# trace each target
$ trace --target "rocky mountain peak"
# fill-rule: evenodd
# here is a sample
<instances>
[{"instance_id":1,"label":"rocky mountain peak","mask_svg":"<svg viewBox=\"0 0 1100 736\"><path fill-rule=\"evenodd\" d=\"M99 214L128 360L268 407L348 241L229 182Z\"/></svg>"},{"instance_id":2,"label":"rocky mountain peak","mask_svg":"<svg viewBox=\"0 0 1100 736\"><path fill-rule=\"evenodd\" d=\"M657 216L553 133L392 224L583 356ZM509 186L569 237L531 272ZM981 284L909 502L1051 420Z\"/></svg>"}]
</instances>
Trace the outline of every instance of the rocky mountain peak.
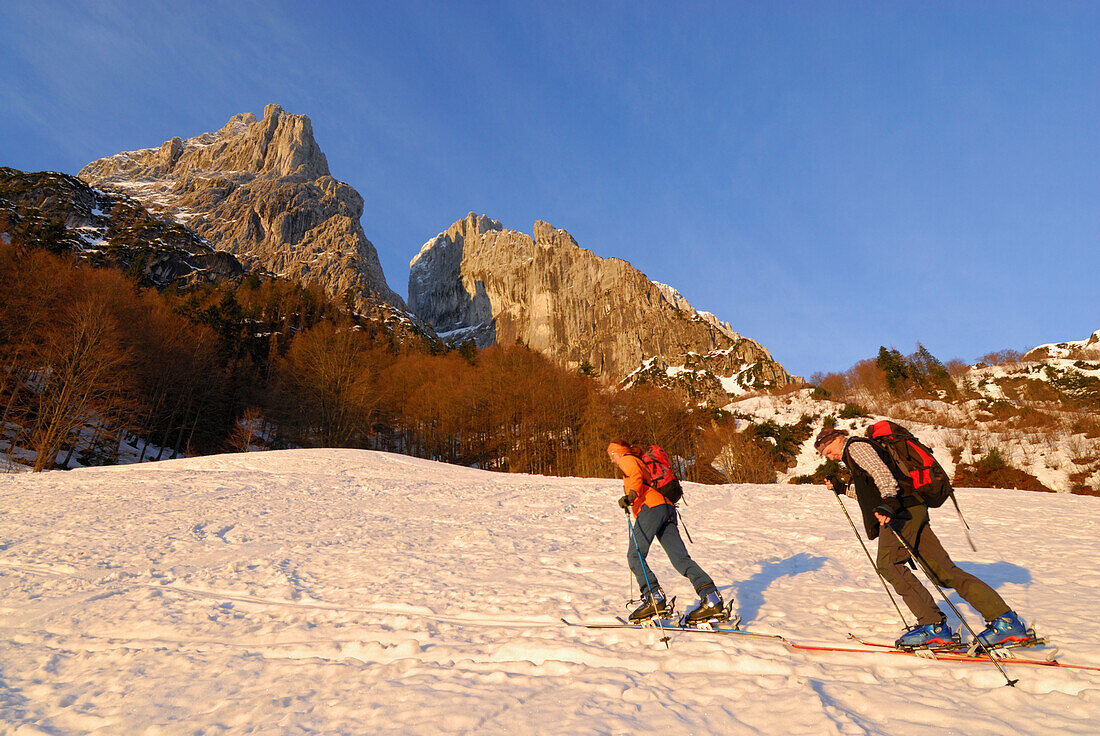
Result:
<instances>
[{"instance_id":1,"label":"rocky mountain peak","mask_svg":"<svg viewBox=\"0 0 1100 736\"><path fill-rule=\"evenodd\" d=\"M581 247L569 233L541 220L534 223L533 236L503 228L498 221L471 213L425 244L410 265L409 308L451 342L473 339L480 347L521 341L567 367L590 366L608 381L617 382L631 375L640 380L639 368L646 368L645 380L652 380L655 370L672 370L689 362L698 372L723 371L722 377L736 377L742 388L784 385L794 380L761 345L738 335L728 324L705 312L697 312L674 288L652 281L624 260L600 257ZM718 393L724 384L715 379Z\"/></svg>"},{"instance_id":2,"label":"rocky mountain peak","mask_svg":"<svg viewBox=\"0 0 1100 736\"><path fill-rule=\"evenodd\" d=\"M503 230L501 223L484 216L470 212L464 219L456 221L442 236L452 241L464 240L467 236L474 237L482 236L491 231L498 231Z\"/></svg>"},{"instance_id":3,"label":"rocky mountain peak","mask_svg":"<svg viewBox=\"0 0 1100 736\"><path fill-rule=\"evenodd\" d=\"M158 151L157 158L157 166L165 171L169 171L175 166L183 152L184 148L182 141L179 137L175 137L163 143Z\"/></svg>"},{"instance_id":4,"label":"rocky mountain peak","mask_svg":"<svg viewBox=\"0 0 1100 736\"><path fill-rule=\"evenodd\" d=\"M278 176L299 178L310 180L330 175L326 158L315 141L310 119L304 115L288 115L277 105L266 105L263 120L250 124L247 129L254 138L253 157L251 163L255 170L272 172Z\"/></svg>"},{"instance_id":5,"label":"rocky mountain peak","mask_svg":"<svg viewBox=\"0 0 1100 736\"><path fill-rule=\"evenodd\" d=\"M80 178L98 187L130 195L157 214L171 217L207 238L215 248L234 254L247 267L269 271L292 279L315 283L337 298L350 297L361 309L370 310L379 301L404 310L404 301L387 286L376 251L362 230L363 199L352 187L331 177L326 157L315 140L309 117L291 114L274 104L265 106L262 120L250 112L233 115L222 128L187 139L174 137L155 148L120 153L88 164L79 173Z\"/></svg>"},{"instance_id":6,"label":"rocky mountain peak","mask_svg":"<svg viewBox=\"0 0 1100 736\"><path fill-rule=\"evenodd\" d=\"M533 233L535 242L541 245L568 248L580 248L575 240L567 231L556 228L551 224L541 220L537 220L534 224L533 229Z\"/></svg>"},{"instance_id":7,"label":"rocky mountain peak","mask_svg":"<svg viewBox=\"0 0 1100 736\"><path fill-rule=\"evenodd\" d=\"M108 178L122 172L148 176L182 176L192 172L217 171L224 173L264 174L304 181L330 176L326 158L314 138L310 119L304 115L289 115L279 105L267 105L261 121L252 113L235 114L220 130L185 140L175 137L162 144L159 148L125 152L88 164L78 175L85 180Z\"/></svg>"}]
</instances>

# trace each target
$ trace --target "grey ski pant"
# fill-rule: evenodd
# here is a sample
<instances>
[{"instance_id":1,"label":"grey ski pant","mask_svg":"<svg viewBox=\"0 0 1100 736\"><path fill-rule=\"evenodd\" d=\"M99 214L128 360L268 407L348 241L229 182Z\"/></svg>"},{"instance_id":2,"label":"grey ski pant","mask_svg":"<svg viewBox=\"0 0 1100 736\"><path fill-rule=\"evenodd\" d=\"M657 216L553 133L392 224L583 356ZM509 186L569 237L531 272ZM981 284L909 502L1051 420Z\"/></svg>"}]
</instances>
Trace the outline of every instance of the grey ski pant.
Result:
<instances>
[{"instance_id":1,"label":"grey ski pant","mask_svg":"<svg viewBox=\"0 0 1100 736\"><path fill-rule=\"evenodd\" d=\"M995 590L975 576L960 569L951 559L930 527L927 507L921 505L906 507L913 517L899 527L896 520L892 525L925 562L940 587L954 589L988 621L998 617L1009 611L1009 607ZM909 554L889 529L882 528L879 534L877 566L881 574L892 586L917 618L917 623L922 625L937 624L944 616L929 590L925 588L906 564Z\"/></svg>"},{"instance_id":2,"label":"grey ski pant","mask_svg":"<svg viewBox=\"0 0 1100 736\"><path fill-rule=\"evenodd\" d=\"M636 518L628 545L628 564L638 582L640 591L644 594L650 586L658 587L657 578L645 560L653 540L657 539L675 569L689 579L697 593L715 585L713 581L689 555L679 532L674 507L668 504L652 507L643 507Z\"/></svg>"}]
</instances>

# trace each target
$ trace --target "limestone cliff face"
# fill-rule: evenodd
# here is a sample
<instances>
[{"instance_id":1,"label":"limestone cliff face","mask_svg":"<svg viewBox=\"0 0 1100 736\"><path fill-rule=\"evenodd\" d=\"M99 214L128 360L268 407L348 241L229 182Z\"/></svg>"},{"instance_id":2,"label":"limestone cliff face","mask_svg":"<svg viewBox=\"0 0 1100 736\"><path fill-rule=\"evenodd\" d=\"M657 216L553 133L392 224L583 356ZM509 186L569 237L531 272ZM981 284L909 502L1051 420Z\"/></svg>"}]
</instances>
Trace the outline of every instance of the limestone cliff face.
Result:
<instances>
[{"instance_id":1,"label":"limestone cliff face","mask_svg":"<svg viewBox=\"0 0 1100 736\"><path fill-rule=\"evenodd\" d=\"M719 379L740 376L755 387L782 386L794 380L761 345L738 335L729 325L706 313L698 312L673 288L652 281L624 260L600 257L580 247L568 233L541 221L535 223L533 236L505 229L499 222L471 213L426 244L410 264L409 308L450 342L472 337L480 347L521 341L571 369L588 363L605 379L616 383L635 373L640 380L656 380L655 367L667 377L691 361L694 370L713 371Z\"/></svg>"},{"instance_id":2,"label":"limestone cliff face","mask_svg":"<svg viewBox=\"0 0 1100 736\"><path fill-rule=\"evenodd\" d=\"M353 188L331 177L326 159L316 143L308 116L287 114L278 105L268 105L261 121L251 113L236 114L220 130L185 140L176 137L154 149L125 152L90 163L79 174L80 178L98 187L117 190L133 197L157 214L169 216L208 239L217 249L234 254L245 266L318 285L335 298L349 294L358 306L367 311L381 303L404 309L404 301L387 286L375 249L362 230L363 199Z\"/></svg>"}]
</instances>

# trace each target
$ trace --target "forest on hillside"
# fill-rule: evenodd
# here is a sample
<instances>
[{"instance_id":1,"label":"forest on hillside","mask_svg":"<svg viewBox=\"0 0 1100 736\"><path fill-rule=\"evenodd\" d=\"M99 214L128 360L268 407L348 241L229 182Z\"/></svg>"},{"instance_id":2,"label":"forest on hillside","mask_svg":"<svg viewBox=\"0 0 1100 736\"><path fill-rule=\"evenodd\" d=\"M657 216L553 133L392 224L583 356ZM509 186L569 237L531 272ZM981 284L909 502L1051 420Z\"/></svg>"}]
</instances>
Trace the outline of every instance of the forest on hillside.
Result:
<instances>
[{"instance_id":1,"label":"forest on hillside","mask_svg":"<svg viewBox=\"0 0 1100 736\"><path fill-rule=\"evenodd\" d=\"M1038 429L1081 446L1068 490L1095 494L1093 446L1100 440L1100 380L1072 374L1022 377L999 383L1003 398L991 399L971 379L971 367L960 361L941 362L921 345L910 356L888 347L844 372L812 376L810 398L840 402L840 409L810 408L795 421L782 423L701 403L690 390L639 383L628 388L606 386L586 370L568 371L521 344L478 350L470 342L452 349L437 339L352 310L350 300L334 301L315 288L262 274L162 288L148 282L141 268L99 267L36 233L16 230L11 242L0 246L0 454L33 470L118 463L122 445L138 447L137 461L175 456L290 447L341 447L379 449L492 470L586 477L613 476L603 449L612 437L662 446L674 457L680 477L697 483L770 482L793 465L801 447L820 423L875 414L947 428L974 426L1003 433ZM971 463L959 463L965 443L963 430L951 451L961 484L1051 490L1009 463L1009 452L992 445ZM1018 363L1022 356L1008 351L987 355L979 365ZM834 468L824 465L795 481L815 481Z\"/></svg>"},{"instance_id":2,"label":"forest on hillside","mask_svg":"<svg viewBox=\"0 0 1100 736\"><path fill-rule=\"evenodd\" d=\"M35 470L114 463L124 438L149 448L140 459L281 447L343 447L381 449L494 470L580 476L611 476L604 449L613 436L662 445L678 458L680 476L700 482L771 481L811 431L808 422L797 428L755 424L749 433L738 432L736 418L720 410L700 408L679 393L646 385L616 391L584 373L562 369L521 344L476 350L469 343L453 350L430 338L398 339L384 323L354 313L307 286L251 274L232 282L159 290L142 284L138 272L93 267L73 256L13 241L0 249L0 340L0 403L4 433L0 451Z\"/></svg>"}]
</instances>

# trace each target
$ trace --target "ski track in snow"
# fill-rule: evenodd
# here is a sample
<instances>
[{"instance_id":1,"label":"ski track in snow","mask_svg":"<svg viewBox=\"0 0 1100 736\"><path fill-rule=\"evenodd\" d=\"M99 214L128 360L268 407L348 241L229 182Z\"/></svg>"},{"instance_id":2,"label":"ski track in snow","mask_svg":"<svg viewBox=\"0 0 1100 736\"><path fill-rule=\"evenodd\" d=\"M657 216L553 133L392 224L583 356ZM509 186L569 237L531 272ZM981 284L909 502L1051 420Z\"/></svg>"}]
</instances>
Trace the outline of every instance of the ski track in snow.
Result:
<instances>
[{"instance_id":1,"label":"ski track in snow","mask_svg":"<svg viewBox=\"0 0 1100 736\"><path fill-rule=\"evenodd\" d=\"M992 665L936 662L890 655L792 653L776 642L673 632L669 650L653 631L567 629L558 619L602 621L627 612L626 521L615 504L619 481L495 474L378 452L301 450L168 461L153 464L0 477L0 734L579 734L692 733L817 735L898 734L1096 734L1100 711L1100 672L1011 668L1020 683L1011 689ZM802 642L846 644L847 631L890 641L901 625L831 493L811 486L687 486L686 524L696 542L689 551L737 603L747 627ZM1094 498L966 489L958 493L980 551L970 552L953 511L933 511L934 526L957 561L988 581L1060 648L1062 661L1100 665L1100 645L1093 636L1100 591ZM694 593L655 547L650 560L666 591L686 607ZM974 626L978 615L952 596Z\"/></svg>"}]
</instances>

